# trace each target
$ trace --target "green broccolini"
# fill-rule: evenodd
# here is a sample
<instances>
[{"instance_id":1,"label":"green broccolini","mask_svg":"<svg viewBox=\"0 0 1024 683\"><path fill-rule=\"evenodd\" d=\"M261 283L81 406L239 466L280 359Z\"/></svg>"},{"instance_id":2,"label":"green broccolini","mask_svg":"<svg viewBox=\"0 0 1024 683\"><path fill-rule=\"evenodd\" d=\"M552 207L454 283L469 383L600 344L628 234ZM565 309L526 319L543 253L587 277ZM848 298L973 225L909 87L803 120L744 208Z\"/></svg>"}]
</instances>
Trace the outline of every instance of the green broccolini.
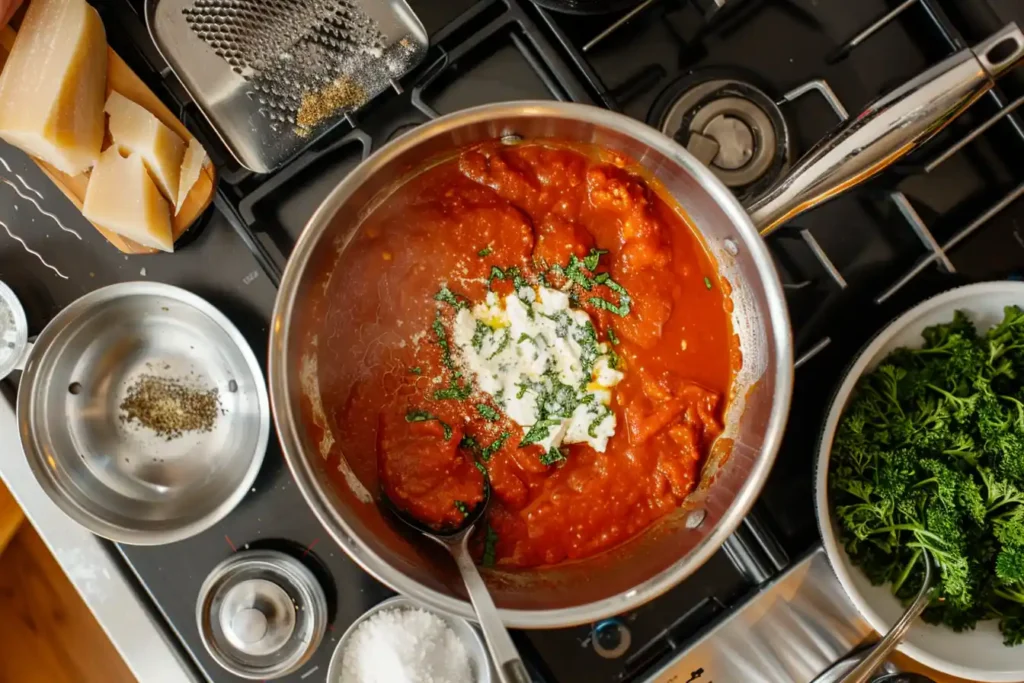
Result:
<instances>
[{"instance_id":1,"label":"green broccolini","mask_svg":"<svg viewBox=\"0 0 1024 683\"><path fill-rule=\"evenodd\" d=\"M907 602L917 591L923 578L922 553L929 552L940 566L940 590L923 616L928 622L945 624L958 631L973 628L979 620L997 619L1006 645L1024 644L1024 310L1007 306L1002 322L981 336L963 313L958 311L951 322L925 329L923 349L898 349L861 380L840 421L832 448L829 491L841 538L851 558L875 584L890 583L894 595Z\"/></svg>"}]
</instances>

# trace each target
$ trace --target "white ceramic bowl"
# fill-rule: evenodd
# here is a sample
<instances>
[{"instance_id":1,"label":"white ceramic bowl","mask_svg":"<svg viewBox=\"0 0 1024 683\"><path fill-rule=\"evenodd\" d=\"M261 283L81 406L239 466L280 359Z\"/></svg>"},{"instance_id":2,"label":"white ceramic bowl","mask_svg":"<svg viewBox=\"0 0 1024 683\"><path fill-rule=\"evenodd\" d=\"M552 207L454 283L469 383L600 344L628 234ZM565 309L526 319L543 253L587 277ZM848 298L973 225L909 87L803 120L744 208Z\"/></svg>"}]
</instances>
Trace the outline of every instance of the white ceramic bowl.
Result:
<instances>
[{"instance_id":1,"label":"white ceramic bowl","mask_svg":"<svg viewBox=\"0 0 1024 683\"><path fill-rule=\"evenodd\" d=\"M921 347L921 331L932 325L951 321L956 310L963 310L981 333L1003 320L1003 307L1010 305L1024 306L1024 283L1005 281L970 285L951 290L927 300L908 311L882 330L857 358L837 392L825 423L819 448L816 476L816 506L818 522L826 552L836 574L851 600L868 623L878 632L885 633L905 610L887 586L873 586L861 570L853 565L838 539L838 528L830 513L827 480L833 438L841 415L859 378L874 368L892 351L899 347ZM900 650L915 660L934 669L973 681L1004 682L1024 680L1024 646L1005 647L995 620L979 622L976 630L958 633L946 627L919 623L913 625Z\"/></svg>"}]
</instances>

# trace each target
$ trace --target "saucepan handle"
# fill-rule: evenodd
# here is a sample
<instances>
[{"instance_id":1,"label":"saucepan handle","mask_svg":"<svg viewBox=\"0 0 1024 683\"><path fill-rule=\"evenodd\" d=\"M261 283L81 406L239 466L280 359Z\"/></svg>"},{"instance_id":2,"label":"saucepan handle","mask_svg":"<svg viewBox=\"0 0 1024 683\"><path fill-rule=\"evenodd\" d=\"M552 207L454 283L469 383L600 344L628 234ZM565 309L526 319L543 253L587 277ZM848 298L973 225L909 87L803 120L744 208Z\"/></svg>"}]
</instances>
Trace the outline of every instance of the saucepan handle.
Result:
<instances>
[{"instance_id":1,"label":"saucepan handle","mask_svg":"<svg viewBox=\"0 0 1024 683\"><path fill-rule=\"evenodd\" d=\"M1024 56L1024 33L1012 23L974 47L959 51L908 82L870 104L858 115L849 119L804 156L781 181L748 209L755 225L763 235L767 235L793 217L867 180L928 140L993 86L995 78L1018 64Z\"/></svg>"}]
</instances>

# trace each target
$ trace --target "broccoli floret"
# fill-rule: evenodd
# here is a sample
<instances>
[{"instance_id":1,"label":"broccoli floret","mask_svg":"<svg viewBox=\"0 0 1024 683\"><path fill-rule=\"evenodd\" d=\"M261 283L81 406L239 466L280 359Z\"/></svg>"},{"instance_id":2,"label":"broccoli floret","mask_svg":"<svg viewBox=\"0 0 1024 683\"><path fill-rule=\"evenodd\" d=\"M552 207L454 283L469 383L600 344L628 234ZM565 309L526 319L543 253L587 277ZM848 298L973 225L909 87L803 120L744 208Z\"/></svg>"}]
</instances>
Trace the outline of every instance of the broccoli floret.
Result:
<instances>
[{"instance_id":1,"label":"broccoli floret","mask_svg":"<svg viewBox=\"0 0 1024 683\"><path fill-rule=\"evenodd\" d=\"M957 494L957 502L967 517L980 527L985 525L987 510L979 484L970 476L964 476L960 482Z\"/></svg>"},{"instance_id":2,"label":"broccoli floret","mask_svg":"<svg viewBox=\"0 0 1024 683\"><path fill-rule=\"evenodd\" d=\"M875 584L889 583L897 598L911 600L924 580L924 556L933 558L940 574L939 587L923 618L958 630L973 629L979 620L998 619L1006 644L1024 643L1024 310L1008 307L1003 322L980 339L968 317L958 312L951 323L925 329L923 349L898 349L861 380L837 428L829 477L830 493L843 542L851 558Z\"/></svg>"},{"instance_id":3,"label":"broccoli floret","mask_svg":"<svg viewBox=\"0 0 1024 683\"><path fill-rule=\"evenodd\" d=\"M1004 583L1008 585L1019 585L1024 586L1024 546L1009 546L1002 549L996 557L995 566L996 576Z\"/></svg>"},{"instance_id":4,"label":"broccoli floret","mask_svg":"<svg viewBox=\"0 0 1024 683\"><path fill-rule=\"evenodd\" d=\"M1006 433L985 445L992 452L996 468L1000 475L1019 485L1024 485L1024 438L1015 433Z\"/></svg>"},{"instance_id":5,"label":"broccoli floret","mask_svg":"<svg viewBox=\"0 0 1024 683\"><path fill-rule=\"evenodd\" d=\"M953 320L949 323L935 325L922 330L922 337L924 341L924 348L929 350L940 349L947 345L951 337L957 336L969 339L977 339L977 332L973 323L963 311L957 310L954 314Z\"/></svg>"},{"instance_id":6,"label":"broccoli floret","mask_svg":"<svg viewBox=\"0 0 1024 683\"><path fill-rule=\"evenodd\" d=\"M1004 644L1007 646L1014 646L1024 644L1024 609L1018 613L1005 616L999 620L999 628L1004 637Z\"/></svg>"}]
</instances>

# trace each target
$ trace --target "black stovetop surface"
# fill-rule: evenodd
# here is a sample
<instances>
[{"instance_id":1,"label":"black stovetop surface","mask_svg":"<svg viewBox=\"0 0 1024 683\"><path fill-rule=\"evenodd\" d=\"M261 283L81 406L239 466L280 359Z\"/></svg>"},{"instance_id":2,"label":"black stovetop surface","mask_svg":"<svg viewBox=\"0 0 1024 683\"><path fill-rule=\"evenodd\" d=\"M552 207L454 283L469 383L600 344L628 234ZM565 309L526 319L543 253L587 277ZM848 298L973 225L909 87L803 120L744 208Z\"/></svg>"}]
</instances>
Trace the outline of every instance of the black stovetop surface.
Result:
<instances>
[{"instance_id":1,"label":"black stovetop surface","mask_svg":"<svg viewBox=\"0 0 1024 683\"><path fill-rule=\"evenodd\" d=\"M344 123L280 171L257 177L236 166L157 54L140 19L142 0L94 0L104 19L111 44L203 140L222 174L217 202L172 255L125 257L109 247L24 155L0 144L0 156L47 196L43 204L82 234L82 242L60 231L26 202L0 191L0 218L66 280L0 232L0 276L23 300L34 335L65 305L96 287L127 280L150 279L182 286L212 301L237 325L263 359L276 282L293 242L323 196L364 157L397 134L434 116L490 101L559 98L610 107L648 121L661 93L707 68L750 79L774 99L813 79L824 79L851 114L891 86L1014 19L1024 24L1024 6L1014 0L962 3L952 0L920 0L841 60L828 62L839 46L899 3L871 0L853 3L812 0L732 0L709 21L690 0L658 0L584 54L582 47L621 16L569 17L541 12L524 0L411 1L432 39L426 61L402 81L405 94L387 92L354 117L355 129ZM869 186L795 220L768 241L786 287L799 358L792 414L777 465L753 513L727 545L681 586L621 619L633 641L620 658L604 659L591 646L596 625L515 635L539 681L633 681L723 617L817 542L811 488L815 440L831 392L855 351L882 325L914 302L961 282L1013 276L1024 264L1024 202L1014 201L947 253L955 274L933 264L893 292L893 285L930 251L896 209L889 193L901 189L941 245L1024 182L1024 124L1013 114L927 174L925 165L1024 92L1017 73L928 146ZM312 662L284 680L322 681L336 639L356 616L391 593L348 559L306 507L272 438L257 483L238 507L215 527L186 541L159 547L110 546L133 572L200 675L217 683L240 680L222 671L206 653L196 631L195 598L210 568L240 549L270 546L293 554L313 568L329 596L331 626ZM838 121L835 113L818 93L781 105L799 150L806 150ZM835 279L811 246L817 243L843 279Z\"/></svg>"}]
</instances>

